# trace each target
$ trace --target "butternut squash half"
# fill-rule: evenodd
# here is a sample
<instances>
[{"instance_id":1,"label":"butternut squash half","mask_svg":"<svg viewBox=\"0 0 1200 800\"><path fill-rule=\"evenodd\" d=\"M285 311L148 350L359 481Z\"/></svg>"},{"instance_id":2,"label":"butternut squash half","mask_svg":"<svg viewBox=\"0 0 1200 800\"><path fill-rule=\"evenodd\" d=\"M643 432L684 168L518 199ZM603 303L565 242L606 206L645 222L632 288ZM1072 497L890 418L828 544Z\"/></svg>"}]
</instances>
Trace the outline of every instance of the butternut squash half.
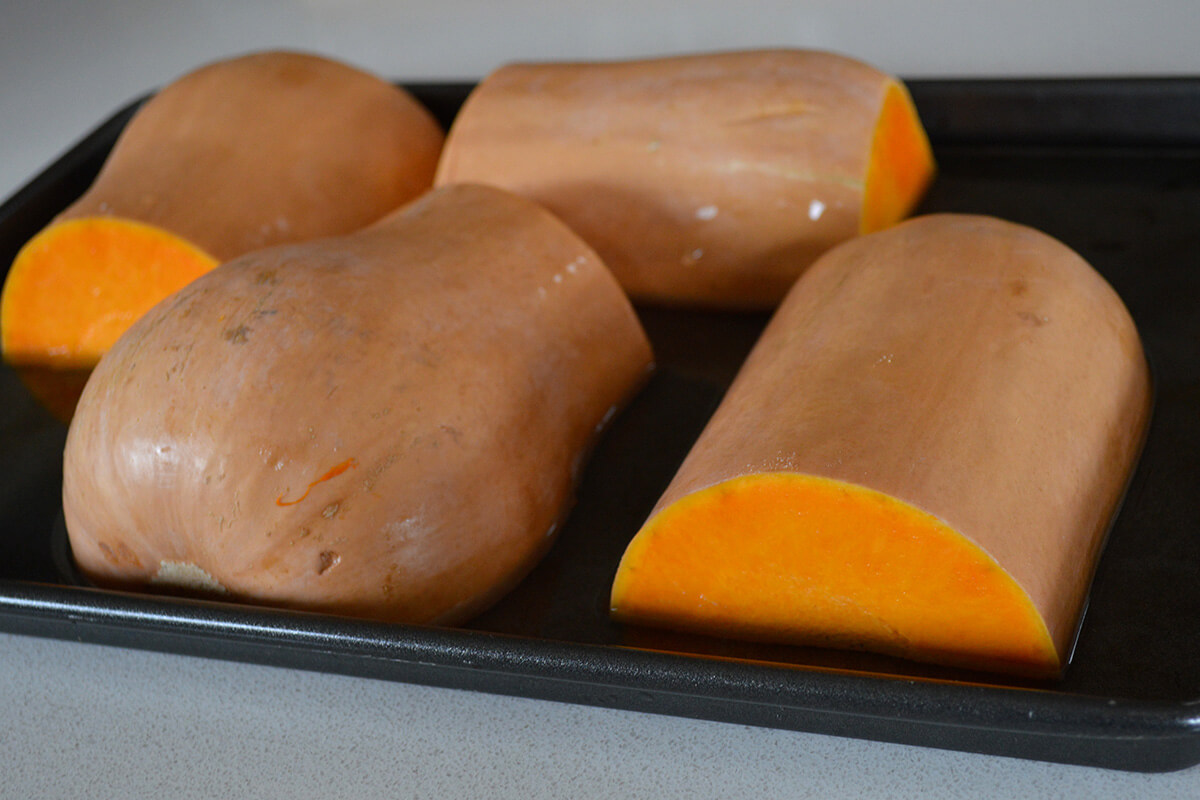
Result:
<instances>
[{"instance_id":1,"label":"butternut squash half","mask_svg":"<svg viewBox=\"0 0 1200 800\"><path fill-rule=\"evenodd\" d=\"M550 213L522 198L488 187L462 185L438 190L354 234L256 251L219 266L156 306L120 338L94 371L82 395L65 446L63 506L73 556L83 573L102 586L169 591L184 589L234 600L401 622L454 624L485 608L515 584L549 547L569 505L586 456L599 431L646 378L651 362L650 346L625 295L595 253Z\"/></svg>"},{"instance_id":2,"label":"butternut squash half","mask_svg":"<svg viewBox=\"0 0 1200 800\"><path fill-rule=\"evenodd\" d=\"M87 373L121 333L156 302L222 262L259 247L349 232L375 221L430 188L444 135L432 117L407 91L340 62L301 53L265 52L221 61L197 69L166 86L140 108L123 131L90 189L21 249L8 275L0 302L0 343L6 360L21 371L34 391L58 414L68 419Z\"/></svg>"},{"instance_id":3,"label":"butternut squash half","mask_svg":"<svg viewBox=\"0 0 1200 800\"><path fill-rule=\"evenodd\" d=\"M1074 252L1045 234L994 218L934 214L843 244L820 259L799 281L771 321L703 433L622 559L613 584L611 609L619 620L752 640L865 649L923 661L1039 677L1059 676L1069 656L1098 554L1139 452L1151 407L1150 375L1134 323L1112 288Z\"/></svg>"},{"instance_id":4,"label":"butternut squash half","mask_svg":"<svg viewBox=\"0 0 1200 800\"><path fill-rule=\"evenodd\" d=\"M858 61L826 52L771 50L696 55L618 62L508 65L489 75L468 98L450 130L437 175L438 184L463 180L491 183L531 197L554 211L597 249L629 293L638 301L719 308L768 308L776 306L798 276L822 251L847 238L887 227L912 212L935 172L931 148L908 93L900 81Z\"/></svg>"}]
</instances>

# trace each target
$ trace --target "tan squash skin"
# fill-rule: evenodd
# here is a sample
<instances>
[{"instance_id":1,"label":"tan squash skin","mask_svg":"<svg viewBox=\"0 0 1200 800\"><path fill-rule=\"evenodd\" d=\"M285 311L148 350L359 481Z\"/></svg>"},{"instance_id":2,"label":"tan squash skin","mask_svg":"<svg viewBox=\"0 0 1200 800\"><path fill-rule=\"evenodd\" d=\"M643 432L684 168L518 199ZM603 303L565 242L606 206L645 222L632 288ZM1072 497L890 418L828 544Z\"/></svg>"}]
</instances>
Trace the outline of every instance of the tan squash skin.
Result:
<instances>
[{"instance_id":1,"label":"tan squash skin","mask_svg":"<svg viewBox=\"0 0 1200 800\"><path fill-rule=\"evenodd\" d=\"M222 262L268 245L347 233L371 223L430 188L444 136L430 113L406 91L376 76L337 61L302 53L272 51L233 58L204 66L172 82L148 100L126 127L91 188L59 216L58 221L94 216L114 216L148 223L176 233Z\"/></svg>"},{"instance_id":2,"label":"tan squash skin","mask_svg":"<svg viewBox=\"0 0 1200 800\"><path fill-rule=\"evenodd\" d=\"M1058 675L1069 655L1099 551L1139 452L1151 407L1151 381L1135 326L1115 292L1076 253L1041 232L988 217L934 214L842 245L819 260L798 283L771 321L725 398L654 510L651 521L724 493L730 502L757 485L765 498L778 485L800 487L824 503L877 508L888 500L853 488L864 487L911 506L907 511L895 503L897 530L929 531L934 517L952 529L933 532L958 563L984 574L993 560L1026 594L1034 613L1020 622L1044 628L1050 640L1024 654L924 649L917 636L948 623L938 615L961 602L956 594L934 599L930 617L907 623L879 617L869 622L888 632L866 641L787 629L756 630L731 623L717 630L728 635L876 649L916 659L1043 676ZM645 606L674 592L636 562L657 546L635 539L615 580L613 600L618 617L704 631L707 611L675 613ZM868 608L866 594L888 593L885 577L850 576L845 602ZM822 551L797 554L795 563L820 562ZM957 622L967 634L987 612ZM783 594L790 575L774 577ZM701 561L723 558L716 552L695 557ZM847 537L863 532L850 521ZM716 529L704 541L723 542Z\"/></svg>"},{"instance_id":3,"label":"tan squash skin","mask_svg":"<svg viewBox=\"0 0 1200 800\"><path fill-rule=\"evenodd\" d=\"M531 197L554 211L597 250L635 300L667 304L731 308L774 308L803 269L828 247L863 231L864 190L884 101L892 91L900 119L912 111L906 90L894 78L855 60L824 52L770 50L697 55L619 62L508 65L489 75L470 95L450 131L438 170L437 184L466 180L491 183ZM906 199L879 224L889 224L910 211L933 173L932 155L918 121L906 132L904 160L912 160Z\"/></svg>"},{"instance_id":4,"label":"tan squash skin","mask_svg":"<svg viewBox=\"0 0 1200 800\"><path fill-rule=\"evenodd\" d=\"M548 547L569 505L584 458L600 429L642 383L652 363L649 345L625 295L594 252L543 208L495 188L462 185L438 190L354 235L257 251L223 265L157 306L124 335L92 374L68 434L64 466L64 510L73 555L86 576L105 586L202 585L230 599L404 622L454 624L487 607L523 576Z\"/></svg>"}]
</instances>

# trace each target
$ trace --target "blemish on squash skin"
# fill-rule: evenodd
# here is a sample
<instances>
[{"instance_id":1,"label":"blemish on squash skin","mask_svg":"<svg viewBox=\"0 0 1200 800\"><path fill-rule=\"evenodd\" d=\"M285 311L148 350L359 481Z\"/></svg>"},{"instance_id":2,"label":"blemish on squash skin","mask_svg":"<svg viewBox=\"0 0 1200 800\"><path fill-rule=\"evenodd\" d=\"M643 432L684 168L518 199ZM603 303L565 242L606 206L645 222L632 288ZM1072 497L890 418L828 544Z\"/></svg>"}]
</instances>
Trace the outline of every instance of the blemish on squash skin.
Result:
<instances>
[{"instance_id":1,"label":"blemish on squash skin","mask_svg":"<svg viewBox=\"0 0 1200 800\"><path fill-rule=\"evenodd\" d=\"M362 490L365 492L371 492L380 476L395 463L398 457L395 452L388 454L383 460L375 465L369 472L367 476L362 483Z\"/></svg>"},{"instance_id":2,"label":"blemish on squash skin","mask_svg":"<svg viewBox=\"0 0 1200 800\"><path fill-rule=\"evenodd\" d=\"M319 553L318 575L322 575L331 568L336 566L340 561L340 554L329 550Z\"/></svg>"},{"instance_id":3,"label":"blemish on squash skin","mask_svg":"<svg viewBox=\"0 0 1200 800\"><path fill-rule=\"evenodd\" d=\"M165 560L160 562L157 572L151 579L150 583L178 587L191 590L219 594L227 594L227 589L208 572L196 565L188 562L170 561Z\"/></svg>"},{"instance_id":4,"label":"blemish on squash skin","mask_svg":"<svg viewBox=\"0 0 1200 800\"><path fill-rule=\"evenodd\" d=\"M126 544L120 543L115 550L108 544L104 542L99 542L98 546L108 561L115 566L119 566L123 562L139 569L142 567L140 560Z\"/></svg>"},{"instance_id":5,"label":"blemish on squash skin","mask_svg":"<svg viewBox=\"0 0 1200 800\"><path fill-rule=\"evenodd\" d=\"M235 328L226 329L223 334L223 338L233 344L244 344L248 342L248 334L252 329L244 325L240 325Z\"/></svg>"},{"instance_id":6,"label":"blemish on squash skin","mask_svg":"<svg viewBox=\"0 0 1200 800\"><path fill-rule=\"evenodd\" d=\"M326 473L309 484L302 495L294 500L286 501L287 491L275 500L277 506L289 506L297 504L307 498L313 487L320 483L330 480L342 474L348 470L358 466L356 459L352 457L334 466ZM337 504L333 504L335 514ZM326 515L327 519L333 515Z\"/></svg>"},{"instance_id":7,"label":"blemish on squash skin","mask_svg":"<svg viewBox=\"0 0 1200 800\"><path fill-rule=\"evenodd\" d=\"M395 588L395 584L399 582L400 576L400 568L398 564L394 563L389 565L388 572L380 588L381 592L384 597L389 597Z\"/></svg>"}]
</instances>

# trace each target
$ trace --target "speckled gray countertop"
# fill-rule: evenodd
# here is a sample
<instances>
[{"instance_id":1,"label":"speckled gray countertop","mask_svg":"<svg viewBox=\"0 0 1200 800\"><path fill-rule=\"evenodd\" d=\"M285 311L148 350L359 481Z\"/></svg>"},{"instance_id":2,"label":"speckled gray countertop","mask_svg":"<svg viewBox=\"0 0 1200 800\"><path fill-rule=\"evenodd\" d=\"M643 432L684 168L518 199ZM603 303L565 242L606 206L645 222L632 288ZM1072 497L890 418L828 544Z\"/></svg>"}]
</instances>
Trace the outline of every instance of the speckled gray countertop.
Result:
<instances>
[{"instance_id":1,"label":"speckled gray countertop","mask_svg":"<svg viewBox=\"0 0 1200 800\"><path fill-rule=\"evenodd\" d=\"M652 797L924 798L1200 798L1200 768L1160 775L1123 773L539 701L37 638L0 634L0 798L427 797L431 798ZM852 53L903 75L1200 74L1200 50L1194 47L1200 9L1193 0L1140 3L1132 15L1116 0L1054 0L984 5L950 11L935 0L908 3L902 19L885 0L863 4L767 2L748 7L715 2L489 3L453 0L437 4L376 0L270 0L205 2L9 0L0 19L0 195L6 196L120 105L197 64L229 54L278 45L317 50L397 78L454 79L476 77L501 61L527 58L610 56L776 44L820 46Z\"/></svg>"},{"instance_id":2,"label":"speckled gray countertop","mask_svg":"<svg viewBox=\"0 0 1200 800\"><path fill-rule=\"evenodd\" d=\"M567 798L605 797L654 798L946 798L1183 798L1200 796L1200 768L1155 775L1058 765L604 709L0 634L0 752L4 753L0 798L189 798L269 797Z\"/></svg>"}]
</instances>

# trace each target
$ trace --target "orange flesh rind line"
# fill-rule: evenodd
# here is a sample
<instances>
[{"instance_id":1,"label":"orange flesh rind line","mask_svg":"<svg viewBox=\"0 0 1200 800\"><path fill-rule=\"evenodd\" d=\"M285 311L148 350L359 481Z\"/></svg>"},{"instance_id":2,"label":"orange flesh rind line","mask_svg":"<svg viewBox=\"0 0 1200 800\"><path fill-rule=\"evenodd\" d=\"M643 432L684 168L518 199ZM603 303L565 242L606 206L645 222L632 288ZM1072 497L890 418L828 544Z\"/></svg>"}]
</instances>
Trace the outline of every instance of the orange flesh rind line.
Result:
<instances>
[{"instance_id":1,"label":"orange flesh rind line","mask_svg":"<svg viewBox=\"0 0 1200 800\"><path fill-rule=\"evenodd\" d=\"M357 467L357 462L355 458L351 458L336 465L320 477L308 484L304 492L297 499L289 501L283 500L287 495L286 491L275 500L276 505L283 507L295 505L307 498L313 488L319 484L330 480L340 475L349 469Z\"/></svg>"}]
</instances>

